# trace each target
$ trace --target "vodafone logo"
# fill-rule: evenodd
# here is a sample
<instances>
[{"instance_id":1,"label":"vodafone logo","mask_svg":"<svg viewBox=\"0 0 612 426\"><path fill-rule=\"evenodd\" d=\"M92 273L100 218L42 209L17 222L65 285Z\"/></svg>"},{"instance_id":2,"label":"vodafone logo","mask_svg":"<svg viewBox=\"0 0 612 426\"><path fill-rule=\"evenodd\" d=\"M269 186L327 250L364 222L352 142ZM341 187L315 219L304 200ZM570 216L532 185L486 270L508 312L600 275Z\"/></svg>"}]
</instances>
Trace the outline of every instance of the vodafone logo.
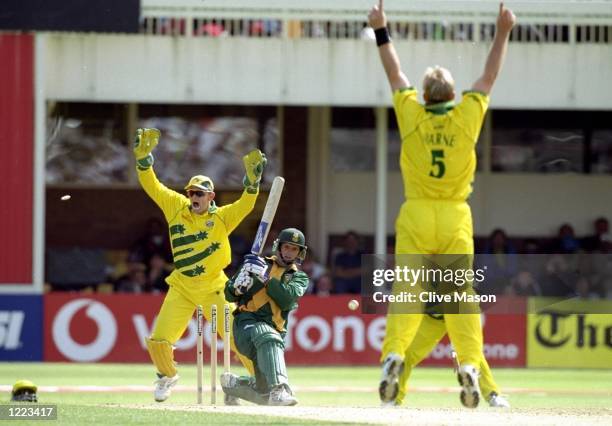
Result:
<instances>
[{"instance_id":1,"label":"vodafone logo","mask_svg":"<svg viewBox=\"0 0 612 426\"><path fill-rule=\"evenodd\" d=\"M111 350L115 344L117 336L117 324L113 314L105 305L97 301L89 299L77 299L68 303L61 308L53 321L52 330L53 339L59 351L67 358L72 361L87 362L96 361L105 357ZM76 342L70 334L70 328L71 322L76 313L82 308L86 308L85 313L88 317L96 323L98 332L96 337L91 343L83 344Z\"/></svg>"}]
</instances>

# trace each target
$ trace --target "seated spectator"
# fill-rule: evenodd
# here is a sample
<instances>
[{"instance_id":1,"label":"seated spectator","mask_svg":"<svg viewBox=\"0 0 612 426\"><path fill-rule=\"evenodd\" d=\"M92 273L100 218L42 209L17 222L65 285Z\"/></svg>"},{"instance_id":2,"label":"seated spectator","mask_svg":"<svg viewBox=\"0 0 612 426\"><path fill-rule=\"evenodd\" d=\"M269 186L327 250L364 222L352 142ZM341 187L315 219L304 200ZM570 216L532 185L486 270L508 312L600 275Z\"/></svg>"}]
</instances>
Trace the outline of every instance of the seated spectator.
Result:
<instances>
[{"instance_id":1,"label":"seated spectator","mask_svg":"<svg viewBox=\"0 0 612 426\"><path fill-rule=\"evenodd\" d=\"M251 36L264 36L271 37L280 35L282 31L282 23L278 20L258 20L256 21L252 21L250 27L250 32Z\"/></svg>"},{"instance_id":2,"label":"seated spectator","mask_svg":"<svg viewBox=\"0 0 612 426\"><path fill-rule=\"evenodd\" d=\"M555 253L561 253L565 254L574 253L578 252L580 248L580 244L579 240L575 237L575 233L573 228L569 223L565 223L560 226L557 237L553 243L552 252Z\"/></svg>"},{"instance_id":3,"label":"seated spectator","mask_svg":"<svg viewBox=\"0 0 612 426\"><path fill-rule=\"evenodd\" d=\"M518 257L517 267L519 271L529 271L534 278L538 283L544 273L544 271L546 260L546 255L542 254L542 250L540 245L536 239L526 239L523 243L523 247Z\"/></svg>"},{"instance_id":4,"label":"seated spectator","mask_svg":"<svg viewBox=\"0 0 612 426\"><path fill-rule=\"evenodd\" d=\"M327 297L331 295L333 291L333 281L331 275L326 273L316 281L314 291L315 294L320 297Z\"/></svg>"},{"instance_id":5,"label":"seated spectator","mask_svg":"<svg viewBox=\"0 0 612 426\"><path fill-rule=\"evenodd\" d=\"M598 217L594 223L594 228L595 234L589 237L585 238L584 243L585 248L589 251L594 252L607 253L612 251L612 236L609 229L609 223L607 219L603 217Z\"/></svg>"},{"instance_id":6,"label":"seated spectator","mask_svg":"<svg viewBox=\"0 0 612 426\"><path fill-rule=\"evenodd\" d=\"M542 295L549 297L570 297L574 295L574 291L573 284L577 278L575 271L572 271L568 260L565 255L559 254L554 254L546 262L544 274L542 277L541 284Z\"/></svg>"},{"instance_id":7,"label":"seated spectator","mask_svg":"<svg viewBox=\"0 0 612 426\"><path fill-rule=\"evenodd\" d=\"M165 280L172 270L171 265L167 264L163 256L156 252L150 259L149 262L147 274L147 280L146 291L156 293L166 293L168 290L168 285Z\"/></svg>"},{"instance_id":8,"label":"seated spectator","mask_svg":"<svg viewBox=\"0 0 612 426\"><path fill-rule=\"evenodd\" d=\"M308 295L315 291L315 285L318 280L326 273L326 269L323 265L318 262L316 257L313 252L313 250L309 248L308 255L302 264L301 269L308 275L309 279L309 285L307 291Z\"/></svg>"},{"instance_id":9,"label":"seated spectator","mask_svg":"<svg viewBox=\"0 0 612 426\"><path fill-rule=\"evenodd\" d=\"M518 275L511 280L510 286L506 288L505 295L516 296L541 296L541 291L540 286L531 273L527 271L520 271Z\"/></svg>"},{"instance_id":10,"label":"seated spectator","mask_svg":"<svg viewBox=\"0 0 612 426\"><path fill-rule=\"evenodd\" d=\"M333 262L333 280L334 288L336 293L348 293L355 294L360 293L361 287L361 259L362 253L359 247L359 237L354 231L348 231L344 238L344 249L336 255Z\"/></svg>"},{"instance_id":11,"label":"seated spectator","mask_svg":"<svg viewBox=\"0 0 612 426\"><path fill-rule=\"evenodd\" d=\"M579 277L576 282L575 289L577 297L583 299L596 299L600 298L599 293L594 289L590 280L586 277Z\"/></svg>"},{"instance_id":12,"label":"seated spectator","mask_svg":"<svg viewBox=\"0 0 612 426\"><path fill-rule=\"evenodd\" d=\"M529 238L525 240L523 244L523 248L521 252L524 254L539 254L541 251L540 245L537 240L536 240L532 238Z\"/></svg>"},{"instance_id":13,"label":"seated spectator","mask_svg":"<svg viewBox=\"0 0 612 426\"><path fill-rule=\"evenodd\" d=\"M120 278L115 285L115 291L122 293L141 293L145 292L147 284L146 265L138 262L130 262L128 265L128 270L127 274Z\"/></svg>"},{"instance_id":14,"label":"seated spectator","mask_svg":"<svg viewBox=\"0 0 612 426\"><path fill-rule=\"evenodd\" d=\"M504 294L506 286L510 285L510 279L517 274L517 260L516 251L503 230L498 228L493 231L490 236L485 247L484 254L477 257L477 262L481 268L486 266L486 280L484 284L483 291L489 294Z\"/></svg>"},{"instance_id":15,"label":"seated spectator","mask_svg":"<svg viewBox=\"0 0 612 426\"><path fill-rule=\"evenodd\" d=\"M204 23L195 29L194 34L198 36L207 36L214 37L227 36L227 32L222 24L218 23L214 21Z\"/></svg>"}]
</instances>

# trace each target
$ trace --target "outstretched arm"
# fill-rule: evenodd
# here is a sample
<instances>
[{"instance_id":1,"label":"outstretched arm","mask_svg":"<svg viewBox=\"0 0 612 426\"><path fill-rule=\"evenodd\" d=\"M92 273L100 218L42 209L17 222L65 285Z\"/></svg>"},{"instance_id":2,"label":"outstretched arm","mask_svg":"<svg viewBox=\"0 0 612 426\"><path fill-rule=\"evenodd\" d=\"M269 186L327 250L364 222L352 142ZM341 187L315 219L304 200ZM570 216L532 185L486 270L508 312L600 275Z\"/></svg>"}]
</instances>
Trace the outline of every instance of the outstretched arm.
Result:
<instances>
[{"instance_id":1,"label":"outstretched arm","mask_svg":"<svg viewBox=\"0 0 612 426\"><path fill-rule=\"evenodd\" d=\"M383 0L379 0L379 4L373 6L368 15L368 21L370 26L374 29L377 34L377 43L379 46L379 54L389 82L392 90L393 91L410 86L410 82L401 70L399 58L393 45L390 40L383 44L379 44L380 35L379 31L386 31L387 23L386 16L383 9Z\"/></svg>"},{"instance_id":2,"label":"outstretched arm","mask_svg":"<svg viewBox=\"0 0 612 426\"><path fill-rule=\"evenodd\" d=\"M505 58L508 46L508 42L511 31L516 22L516 17L510 9L505 8L503 2L501 2L497 19L495 36L490 51L488 55L483 74L473 85L472 90L482 92L488 95L491 91Z\"/></svg>"}]
</instances>

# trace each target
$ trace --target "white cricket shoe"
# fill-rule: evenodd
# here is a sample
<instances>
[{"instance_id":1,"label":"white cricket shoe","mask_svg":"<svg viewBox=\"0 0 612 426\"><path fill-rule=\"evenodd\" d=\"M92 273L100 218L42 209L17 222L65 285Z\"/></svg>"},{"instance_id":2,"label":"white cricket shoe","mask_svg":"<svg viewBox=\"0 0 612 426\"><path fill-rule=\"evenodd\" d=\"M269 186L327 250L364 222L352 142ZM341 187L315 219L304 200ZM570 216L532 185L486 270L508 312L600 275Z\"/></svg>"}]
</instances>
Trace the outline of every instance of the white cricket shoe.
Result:
<instances>
[{"instance_id":1,"label":"white cricket shoe","mask_svg":"<svg viewBox=\"0 0 612 426\"><path fill-rule=\"evenodd\" d=\"M468 408L476 408L481 400L478 378L479 374L477 369L471 365L466 364L459 367L457 375L458 381L462 388L460 395L461 404Z\"/></svg>"},{"instance_id":2,"label":"white cricket shoe","mask_svg":"<svg viewBox=\"0 0 612 426\"><path fill-rule=\"evenodd\" d=\"M163 376L155 381L154 399L158 402L162 402L166 400L170 396L171 392L171 388L177 383L179 378L178 374L174 375L176 376L171 377Z\"/></svg>"},{"instance_id":3,"label":"white cricket shoe","mask_svg":"<svg viewBox=\"0 0 612 426\"><path fill-rule=\"evenodd\" d=\"M298 400L292 395L291 391L288 386L284 384L280 384L272 388L269 395L268 405L273 406L293 406L297 404Z\"/></svg>"},{"instance_id":4,"label":"white cricket shoe","mask_svg":"<svg viewBox=\"0 0 612 426\"><path fill-rule=\"evenodd\" d=\"M497 394L496 392L492 392L489 396L488 401L490 407L501 408L510 408L510 405L508 400L502 396Z\"/></svg>"},{"instance_id":5,"label":"white cricket shoe","mask_svg":"<svg viewBox=\"0 0 612 426\"><path fill-rule=\"evenodd\" d=\"M383 404L393 402L397 396L399 388L399 377L403 371L404 367L404 359L395 353L389 353L382 364L382 373L379 388L379 393L380 399Z\"/></svg>"}]
</instances>

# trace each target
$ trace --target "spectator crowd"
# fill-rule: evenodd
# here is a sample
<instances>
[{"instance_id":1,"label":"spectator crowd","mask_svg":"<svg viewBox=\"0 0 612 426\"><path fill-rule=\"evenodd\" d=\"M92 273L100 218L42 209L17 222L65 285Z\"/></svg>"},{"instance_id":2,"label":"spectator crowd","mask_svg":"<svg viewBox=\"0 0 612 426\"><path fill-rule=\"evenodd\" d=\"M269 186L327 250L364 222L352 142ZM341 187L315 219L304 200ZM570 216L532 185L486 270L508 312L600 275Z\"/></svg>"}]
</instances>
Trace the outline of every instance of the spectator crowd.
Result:
<instances>
[{"instance_id":1,"label":"spectator crowd","mask_svg":"<svg viewBox=\"0 0 612 426\"><path fill-rule=\"evenodd\" d=\"M556 236L545 238L510 238L503 229L496 229L486 238L476 238L475 268L486 266L486 280L476 288L482 293L515 296L539 296L597 298L612 298L612 236L607 218L601 217L595 220L592 234L582 238L577 237L572 226L566 223L561 225ZM138 293L165 293L168 288L165 279L173 269L169 239L165 224L156 217L147 221L145 233L127 250L113 251L113 256L106 256L104 264L98 268L93 268L92 253L85 256L78 251L84 260L74 259L74 252L67 257L73 262L65 261L67 255L57 257L48 252L47 284L48 290L81 290L103 292ZM359 294L361 289L362 255L373 252L366 244L367 238L349 230L342 236L341 242L331 246L327 262L323 262L310 247L302 268L310 278L308 293L324 297L334 294ZM250 246L247 240L234 234L231 238L232 251L232 262L226 272L229 276L237 270L244 255L248 253ZM97 277L90 280L81 278L78 268L79 263L87 263L89 268L84 274L90 273ZM53 267L56 263L64 265L69 270L58 273ZM73 276L81 285L74 285L65 276ZM104 277L91 273L92 269L103 271ZM391 244L387 253L392 255L393 249Z\"/></svg>"}]
</instances>

